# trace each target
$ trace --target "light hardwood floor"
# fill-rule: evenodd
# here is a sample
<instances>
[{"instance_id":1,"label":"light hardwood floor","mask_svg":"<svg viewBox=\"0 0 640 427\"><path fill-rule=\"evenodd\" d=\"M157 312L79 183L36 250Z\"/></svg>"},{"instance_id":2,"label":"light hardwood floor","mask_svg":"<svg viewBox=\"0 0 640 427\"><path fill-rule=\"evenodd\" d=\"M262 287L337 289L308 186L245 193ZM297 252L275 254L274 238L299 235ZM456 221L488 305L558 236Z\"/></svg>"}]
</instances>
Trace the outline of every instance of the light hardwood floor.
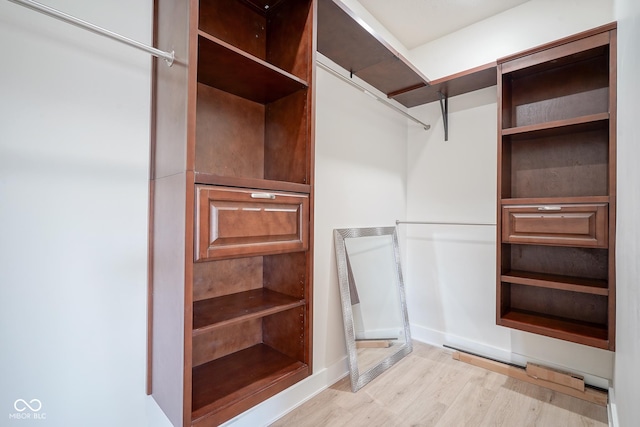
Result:
<instances>
[{"instance_id":1,"label":"light hardwood floor","mask_svg":"<svg viewBox=\"0 0 640 427\"><path fill-rule=\"evenodd\" d=\"M344 378L274 423L272 427L293 426L297 427L378 426L427 426L450 427L491 426L517 427L522 426L560 427L577 426L608 426L606 407L597 405L452 359L450 351L416 342L412 353L389 370L355 393L351 392L349 378Z\"/></svg>"}]
</instances>

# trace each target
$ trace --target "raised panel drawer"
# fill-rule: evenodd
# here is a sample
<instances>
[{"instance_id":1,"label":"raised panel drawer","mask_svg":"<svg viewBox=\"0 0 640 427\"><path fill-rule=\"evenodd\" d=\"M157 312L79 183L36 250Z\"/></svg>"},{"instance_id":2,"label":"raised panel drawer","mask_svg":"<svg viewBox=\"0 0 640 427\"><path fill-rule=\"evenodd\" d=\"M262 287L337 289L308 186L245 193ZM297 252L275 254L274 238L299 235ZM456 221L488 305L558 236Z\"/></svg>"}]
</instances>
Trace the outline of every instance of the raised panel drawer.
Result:
<instances>
[{"instance_id":1,"label":"raised panel drawer","mask_svg":"<svg viewBox=\"0 0 640 427\"><path fill-rule=\"evenodd\" d=\"M242 256L264 255L306 250L308 246L309 197L304 194L277 192L267 192L260 190L204 186L197 186L196 233L196 244L195 253L196 261L210 260Z\"/></svg>"},{"instance_id":2,"label":"raised panel drawer","mask_svg":"<svg viewBox=\"0 0 640 427\"><path fill-rule=\"evenodd\" d=\"M504 206L502 210L502 239L504 243L513 243L606 248L608 244L608 204L601 204L533 205Z\"/></svg>"}]
</instances>

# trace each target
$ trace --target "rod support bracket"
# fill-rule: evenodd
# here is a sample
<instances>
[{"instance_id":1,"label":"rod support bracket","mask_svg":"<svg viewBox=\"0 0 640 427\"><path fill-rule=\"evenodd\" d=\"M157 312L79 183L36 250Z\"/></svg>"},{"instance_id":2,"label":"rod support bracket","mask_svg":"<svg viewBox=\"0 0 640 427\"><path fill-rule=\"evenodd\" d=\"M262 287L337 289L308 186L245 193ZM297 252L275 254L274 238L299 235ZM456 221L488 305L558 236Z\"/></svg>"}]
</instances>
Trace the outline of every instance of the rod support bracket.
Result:
<instances>
[{"instance_id":1,"label":"rod support bracket","mask_svg":"<svg viewBox=\"0 0 640 427\"><path fill-rule=\"evenodd\" d=\"M444 131L444 141L448 141L448 96L439 91L440 105L443 119Z\"/></svg>"},{"instance_id":2,"label":"rod support bracket","mask_svg":"<svg viewBox=\"0 0 640 427\"><path fill-rule=\"evenodd\" d=\"M167 52L169 53L169 57L165 57L163 58L168 67L171 67L173 64L175 60L175 52L173 49L171 52Z\"/></svg>"}]
</instances>

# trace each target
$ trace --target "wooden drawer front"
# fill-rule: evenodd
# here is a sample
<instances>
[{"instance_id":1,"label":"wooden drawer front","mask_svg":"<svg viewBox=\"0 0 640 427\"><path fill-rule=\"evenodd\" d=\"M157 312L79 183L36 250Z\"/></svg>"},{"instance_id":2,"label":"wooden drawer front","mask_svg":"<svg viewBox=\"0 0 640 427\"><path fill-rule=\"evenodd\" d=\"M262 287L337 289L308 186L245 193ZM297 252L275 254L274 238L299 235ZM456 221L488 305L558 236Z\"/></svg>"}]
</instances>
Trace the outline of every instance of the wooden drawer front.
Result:
<instances>
[{"instance_id":1,"label":"wooden drawer front","mask_svg":"<svg viewBox=\"0 0 640 427\"><path fill-rule=\"evenodd\" d=\"M242 256L282 253L308 249L308 236L309 200L307 195L277 192L267 192L259 190L201 186L197 186L196 249L196 261Z\"/></svg>"},{"instance_id":2,"label":"wooden drawer front","mask_svg":"<svg viewBox=\"0 0 640 427\"><path fill-rule=\"evenodd\" d=\"M509 206L503 207L502 220L502 238L504 243L518 243L607 248L608 244L608 204L582 204L580 205L546 205L524 206Z\"/></svg>"}]
</instances>

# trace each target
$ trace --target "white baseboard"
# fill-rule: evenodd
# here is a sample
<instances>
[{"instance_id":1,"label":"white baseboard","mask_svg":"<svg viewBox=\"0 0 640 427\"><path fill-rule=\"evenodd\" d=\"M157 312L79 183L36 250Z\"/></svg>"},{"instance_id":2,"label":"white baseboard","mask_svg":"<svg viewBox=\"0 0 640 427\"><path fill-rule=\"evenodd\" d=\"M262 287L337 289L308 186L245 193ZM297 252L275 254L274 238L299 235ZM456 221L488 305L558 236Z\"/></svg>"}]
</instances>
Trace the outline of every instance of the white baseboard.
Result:
<instances>
[{"instance_id":1,"label":"white baseboard","mask_svg":"<svg viewBox=\"0 0 640 427\"><path fill-rule=\"evenodd\" d=\"M516 364L522 366L526 366L527 362L536 363L552 367L563 370L570 370L575 373L583 376L587 384L607 390L610 386L608 379L584 372L574 370L567 367L555 365L551 362L546 360L542 360L511 352L510 350L492 346L462 337L433 330L419 325L410 324L412 339L436 346L448 346L502 362Z\"/></svg>"},{"instance_id":2,"label":"white baseboard","mask_svg":"<svg viewBox=\"0 0 640 427\"><path fill-rule=\"evenodd\" d=\"M617 409L615 397L615 393L613 388L609 388L609 402L607 406L608 411L609 427L620 427L617 411Z\"/></svg>"},{"instance_id":3,"label":"white baseboard","mask_svg":"<svg viewBox=\"0 0 640 427\"><path fill-rule=\"evenodd\" d=\"M299 382L267 400L230 420L221 426L225 427L248 427L267 426L280 418L337 382L348 374L348 364L346 356L338 362L322 370Z\"/></svg>"}]
</instances>

